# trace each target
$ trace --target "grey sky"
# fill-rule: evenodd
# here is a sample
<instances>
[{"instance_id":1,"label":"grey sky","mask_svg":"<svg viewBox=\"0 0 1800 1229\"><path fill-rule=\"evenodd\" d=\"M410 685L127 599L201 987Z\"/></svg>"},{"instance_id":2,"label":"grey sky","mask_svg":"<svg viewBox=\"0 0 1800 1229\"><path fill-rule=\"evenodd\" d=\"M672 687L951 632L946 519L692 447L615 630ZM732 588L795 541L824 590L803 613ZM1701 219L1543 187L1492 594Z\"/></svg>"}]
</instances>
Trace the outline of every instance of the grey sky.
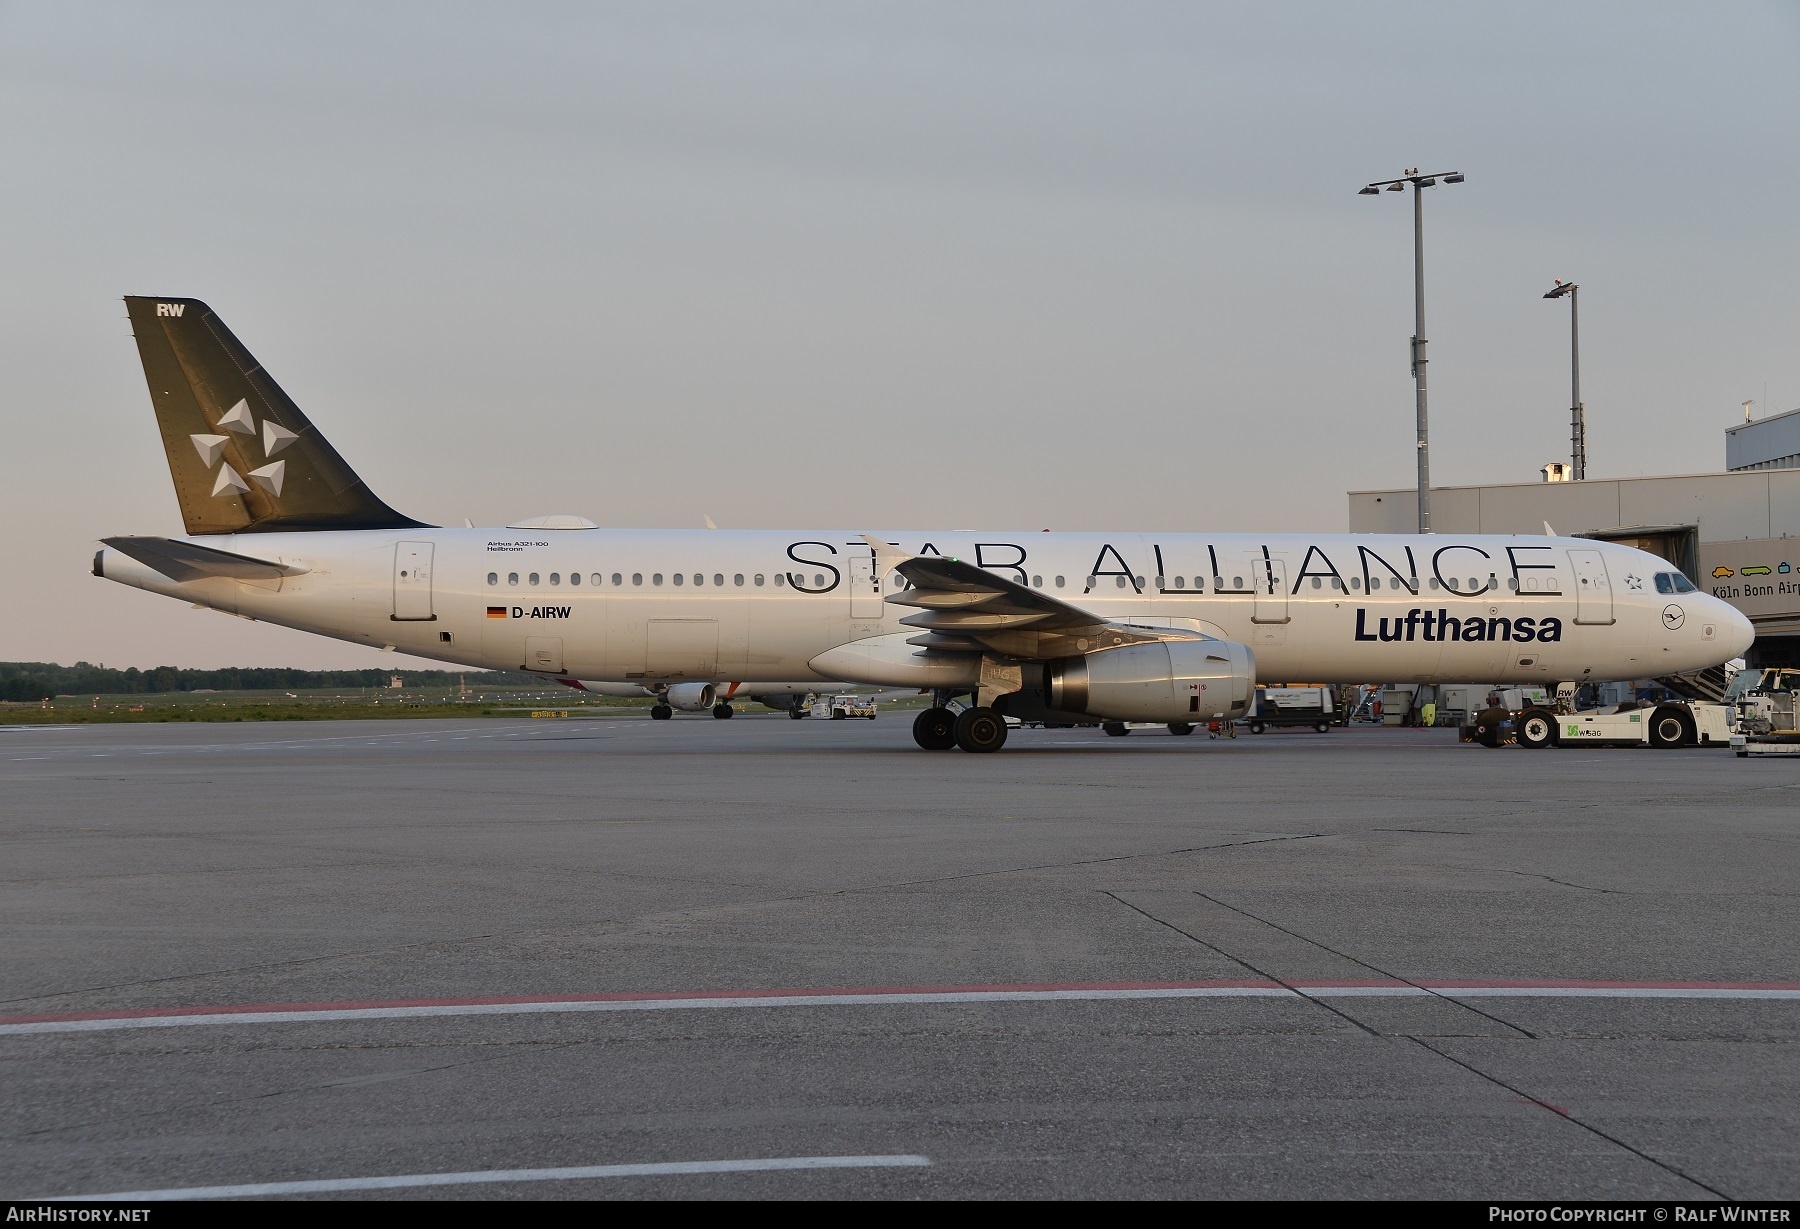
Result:
<instances>
[{"instance_id":1,"label":"grey sky","mask_svg":"<svg viewBox=\"0 0 1800 1229\"><path fill-rule=\"evenodd\" d=\"M181 530L119 295L190 294L211 302L384 500L427 521L489 523L566 510L612 525L871 526L1343 530L1346 489L1412 481L1410 209L1404 196L1357 197L1360 184L1414 166L1469 174L1426 199L1435 476L1444 483L1527 479L1567 450L1567 308L1538 298L1556 276L1580 281L1592 475L1717 470L1739 400L1800 406L1796 133L1800 8L1793 4L628 4L0 4L5 282L4 658L116 663L371 665L378 655L109 586L84 574L98 536Z\"/></svg>"}]
</instances>

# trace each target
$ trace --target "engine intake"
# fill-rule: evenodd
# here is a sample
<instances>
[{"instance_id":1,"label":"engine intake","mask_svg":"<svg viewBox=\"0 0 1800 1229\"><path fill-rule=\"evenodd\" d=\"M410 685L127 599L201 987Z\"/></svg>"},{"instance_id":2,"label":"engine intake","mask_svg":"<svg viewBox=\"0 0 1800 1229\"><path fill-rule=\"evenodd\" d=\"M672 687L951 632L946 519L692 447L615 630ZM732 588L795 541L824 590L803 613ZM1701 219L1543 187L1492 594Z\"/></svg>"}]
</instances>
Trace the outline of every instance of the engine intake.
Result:
<instances>
[{"instance_id":1,"label":"engine intake","mask_svg":"<svg viewBox=\"0 0 1800 1229\"><path fill-rule=\"evenodd\" d=\"M1256 663L1249 647L1237 642L1210 639L1171 641L1129 646L1047 663L1047 699L1051 709L1122 721L1191 722L1242 717L1249 709L1254 691Z\"/></svg>"},{"instance_id":2,"label":"engine intake","mask_svg":"<svg viewBox=\"0 0 1800 1229\"><path fill-rule=\"evenodd\" d=\"M671 707L683 711L699 711L711 709L715 705L716 693L713 683L682 683L669 686L664 694L664 699Z\"/></svg>"}]
</instances>

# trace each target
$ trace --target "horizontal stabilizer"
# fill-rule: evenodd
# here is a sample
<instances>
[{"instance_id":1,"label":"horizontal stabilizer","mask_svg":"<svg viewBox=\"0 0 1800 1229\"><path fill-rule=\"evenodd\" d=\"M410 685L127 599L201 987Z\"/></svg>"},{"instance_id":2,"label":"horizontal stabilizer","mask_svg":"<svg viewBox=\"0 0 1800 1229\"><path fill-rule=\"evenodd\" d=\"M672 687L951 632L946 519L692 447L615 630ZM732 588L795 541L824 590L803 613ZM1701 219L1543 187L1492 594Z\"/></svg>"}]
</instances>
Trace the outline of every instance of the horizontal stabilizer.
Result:
<instances>
[{"instance_id":1,"label":"horizontal stabilizer","mask_svg":"<svg viewBox=\"0 0 1800 1229\"><path fill-rule=\"evenodd\" d=\"M103 539L105 544L179 583L211 577L224 577L243 580L265 580L301 574L309 570L304 565L279 563L166 538L150 536L123 536Z\"/></svg>"}]
</instances>

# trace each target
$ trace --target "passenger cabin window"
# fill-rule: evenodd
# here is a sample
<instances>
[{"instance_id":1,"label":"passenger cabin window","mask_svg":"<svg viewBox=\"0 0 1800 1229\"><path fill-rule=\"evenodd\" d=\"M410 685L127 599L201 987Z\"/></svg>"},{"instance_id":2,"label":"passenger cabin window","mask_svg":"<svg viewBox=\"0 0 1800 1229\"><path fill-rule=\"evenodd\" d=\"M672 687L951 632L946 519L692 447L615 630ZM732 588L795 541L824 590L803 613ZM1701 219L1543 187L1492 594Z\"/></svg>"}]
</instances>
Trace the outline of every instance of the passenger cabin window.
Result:
<instances>
[{"instance_id":1,"label":"passenger cabin window","mask_svg":"<svg viewBox=\"0 0 1800 1229\"><path fill-rule=\"evenodd\" d=\"M774 581L775 587L782 587L785 583L784 573L774 574Z\"/></svg>"},{"instance_id":2,"label":"passenger cabin window","mask_svg":"<svg viewBox=\"0 0 1800 1229\"><path fill-rule=\"evenodd\" d=\"M487 584L491 587L497 586L498 582L498 574L491 572L487 574Z\"/></svg>"},{"instance_id":3,"label":"passenger cabin window","mask_svg":"<svg viewBox=\"0 0 1800 1229\"><path fill-rule=\"evenodd\" d=\"M1065 577L1059 575L1054 577L1054 587L1061 588L1065 586Z\"/></svg>"},{"instance_id":4,"label":"passenger cabin window","mask_svg":"<svg viewBox=\"0 0 1800 1229\"><path fill-rule=\"evenodd\" d=\"M673 583L678 586L684 584L684 575L678 573L672 575ZM657 578L657 582L660 583L660 576Z\"/></svg>"},{"instance_id":5,"label":"passenger cabin window","mask_svg":"<svg viewBox=\"0 0 1800 1229\"><path fill-rule=\"evenodd\" d=\"M1041 575L1034 575L1032 578L1033 587L1039 588L1043 588L1043 579Z\"/></svg>"},{"instance_id":6,"label":"passenger cabin window","mask_svg":"<svg viewBox=\"0 0 1800 1229\"><path fill-rule=\"evenodd\" d=\"M519 575L516 573L508 573L508 584L511 586L517 586L519 583Z\"/></svg>"},{"instance_id":7,"label":"passenger cabin window","mask_svg":"<svg viewBox=\"0 0 1800 1229\"><path fill-rule=\"evenodd\" d=\"M1174 579L1174 588L1181 589L1185 587L1185 577L1177 576Z\"/></svg>"},{"instance_id":8,"label":"passenger cabin window","mask_svg":"<svg viewBox=\"0 0 1800 1229\"><path fill-rule=\"evenodd\" d=\"M643 583L643 575L634 573L632 576L632 584L635 586L641 586Z\"/></svg>"},{"instance_id":9,"label":"passenger cabin window","mask_svg":"<svg viewBox=\"0 0 1800 1229\"><path fill-rule=\"evenodd\" d=\"M1203 591L1204 587L1203 578L1196 575L1193 579L1193 588L1197 591Z\"/></svg>"},{"instance_id":10,"label":"passenger cabin window","mask_svg":"<svg viewBox=\"0 0 1800 1229\"><path fill-rule=\"evenodd\" d=\"M755 586L760 587L764 585L765 581L763 574L755 574L753 578L753 582Z\"/></svg>"},{"instance_id":11,"label":"passenger cabin window","mask_svg":"<svg viewBox=\"0 0 1800 1229\"><path fill-rule=\"evenodd\" d=\"M742 587L745 583L745 576L742 574L734 574L733 582L735 586Z\"/></svg>"},{"instance_id":12,"label":"passenger cabin window","mask_svg":"<svg viewBox=\"0 0 1800 1229\"><path fill-rule=\"evenodd\" d=\"M550 585L555 586L560 585L561 582L560 573L551 573L549 576Z\"/></svg>"},{"instance_id":13,"label":"passenger cabin window","mask_svg":"<svg viewBox=\"0 0 1800 1229\"><path fill-rule=\"evenodd\" d=\"M581 573L570 573L569 582L572 585L577 586L581 584Z\"/></svg>"},{"instance_id":14,"label":"passenger cabin window","mask_svg":"<svg viewBox=\"0 0 1800 1229\"><path fill-rule=\"evenodd\" d=\"M614 573L611 578L611 582L615 587L622 586L622 574Z\"/></svg>"},{"instance_id":15,"label":"passenger cabin window","mask_svg":"<svg viewBox=\"0 0 1800 1229\"><path fill-rule=\"evenodd\" d=\"M715 574L713 578L713 582L715 586L723 586L724 582L724 578L722 574ZM738 583L742 583L741 577L738 578Z\"/></svg>"},{"instance_id":16,"label":"passenger cabin window","mask_svg":"<svg viewBox=\"0 0 1800 1229\"><path fill-rule=\"evenodd\" d=\"M531 573L528 578L530 586L538 586L540 583L540 574L536 573Z\"/></svg>"},{"instance_id":17,"label":"passenger cabin window","mask_svg":"<svg viewBox=\"0 0 1800 1229\"><path fill-rule=\"evenodd\" d=\"M664 578L662 573L656 573L652 575L652 584L655 586L659 586L663 584Z\"/></svg>"}]
</instances>

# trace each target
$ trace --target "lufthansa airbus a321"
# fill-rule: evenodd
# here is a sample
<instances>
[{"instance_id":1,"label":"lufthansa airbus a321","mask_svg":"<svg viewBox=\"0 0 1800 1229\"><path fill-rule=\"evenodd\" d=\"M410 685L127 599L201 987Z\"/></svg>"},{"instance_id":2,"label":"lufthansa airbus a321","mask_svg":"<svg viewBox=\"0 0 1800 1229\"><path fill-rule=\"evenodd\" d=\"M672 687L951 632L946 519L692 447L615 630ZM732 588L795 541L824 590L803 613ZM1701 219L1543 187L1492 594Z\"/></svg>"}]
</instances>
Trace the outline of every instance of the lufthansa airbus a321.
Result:
<instances>
[{"instance_id":1,"label":"lufthansa airbus a321","mask_svg":"<svg viewBox=\"0 0 1800 1229\"><path fill-rule=\"evenodd\" d=\"M921 747L988 752L1004 745L1007 716L1056 724L1143 720L1185 726L1244 715L1256 680L1556 683L1675 675L1711 668L1742 654L1754 639L1748 620L1658 557L1621 545L1552 536L1022 532L850 528L767 531L606 529L575 515L542 516L493 529L431 527L379 500L208 306L192 298L126 298L186 530L185 535L107 537L94 574L176 599L331 637L473 666L526 671L565 681L604 680L658 695L673 687L735 682L749 694L842 682L930 689L937 702L913 726Z\"/></svg>"}]
</instances>

